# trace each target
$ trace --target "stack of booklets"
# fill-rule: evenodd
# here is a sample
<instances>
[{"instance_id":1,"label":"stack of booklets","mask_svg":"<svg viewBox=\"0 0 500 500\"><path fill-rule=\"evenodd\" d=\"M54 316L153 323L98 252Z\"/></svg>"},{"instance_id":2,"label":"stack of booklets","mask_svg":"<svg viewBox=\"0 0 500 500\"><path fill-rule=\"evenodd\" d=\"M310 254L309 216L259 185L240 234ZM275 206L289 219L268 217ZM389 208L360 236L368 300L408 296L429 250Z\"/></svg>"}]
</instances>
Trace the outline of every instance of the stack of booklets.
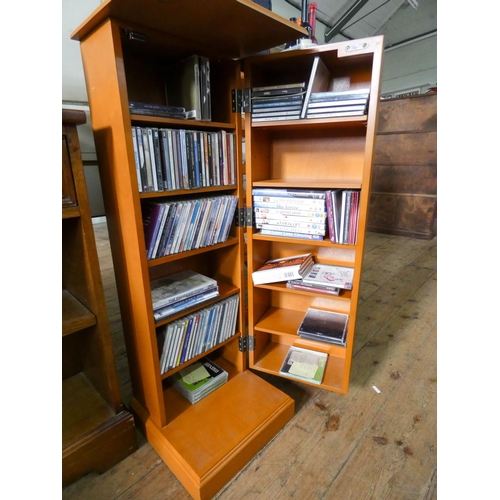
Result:
<instances>
[{"instance_id":1,"label":"stack of booklets","mask_svg":"<svg viewBox=\"0 0 500 500\"><path fill-rule=\"evenodd\" d=\"M351 290L354 272L353 268L345 266L339 266L321 263L314 263L308 272L303 275L301 279L295 279L287 281L287 287L315 292L319 292L334 295L339 295L341 289Z\"/></svg>"},{"instance_id":2,"label":"stack of booklets","mask_svg":"<svg viewBox=\"0 0 500 500\"><path fill-rule=\"evenodd\" d=\"M331 344L342 346L346 346L346 341L348 321L348 315L343 313L312 308L309 308L306 313L297 332L299 336L307 339L324 342Z\"/></svg>"},{"instance_id":3,"label":"stack of booklets","mask_svg":"<svg viewBox=\"0 0 500 500\"><path fill-rule=\"evenodd\" d=\"M306 118L330 118L352 116L361 116L367 114L367 108L370 92L369 88L341 91L331 91L311 93L307 106Z\"/></svg>"},{"instance_id":4,"label":"stack of booklets","mask_svg":"<svg viewBox=\"0 0 500 500\"><path fill-rule=\"evenodd\" d=\"M255 226L261 234L313 240L323 240L326 233L326 198L325 191L318 190L267 188L256 188L252 189Z\"/></svg>"},{"instance_id":5,"label":"stack of booklets","mask_svg":"<svg viewBox=\"0 0 500 500\"><path fill-rule=\"evenodd\" d=\"M282 258L269 260L252 274L252 278L254 285L258 285L268 283L284 281L301 278L310 268L314 262L313 257L311 253L306 253Z\"/></svg>"},{"instance_id":6,"label":"stack of booklets","mask_svg":"<svg viewBox=\"0 0 500 500\"><path fill-rule=\"evenodd\" d=\"M216 196L165 202L145 201L142 208L144 233L148 260L212 245L226 241L232 224L238 199L232 195Z\"/></svg>"},{"instance_id":7,"label":"stack of booklets","mask_svg":"<svg viewBox=\"0 0 500 500\"><path fill-rule=\"evenodd\" d=\"M317 384L321 384L324 376L328 354L323 352L315 351L294 346L291 346L280 369L280 374L292 378L299 380Z\"/></svg>"},{"instance_id":8,"label":"stack of booklets","mask_svg":"<svg viewBox=\"0 0 500 500\"><path fill-rule=\"evenodd\" d=\"M252 88L251 95L251 104L252 122L278 121L282 120L299 119L302 108L305 91L305 82L299 82L290 84Z\"/></svg>"},{"instance_id":9,"label":"stack of booklets","mask_svg":"<svg viewBox=\"0 0 500 500\"><path fill-rule=\"evenodd\" d=\"M326 191L326 201L329 238L332 243L353 245L357 243L359 215L360 194L360 190L335 189Z\"/></svg>"},{"instance_id":10,"label":"stack of booklets","mask_svg":"<svg viewBox=\"0 0 500 500\"><path fill-rule=\"evenodd\" d=\"M191 270L185 270L151 281L151 293L155 320L157 321L208 300L219 296L218 286L217 281L213 279Z\"/></svg>"},{"instance_id":11,"label":"stack of booklets","mask_svg":"<svg viewBox=\"0 0 500 500\"><path fill-rule=\"evenodd\" d=\"M162 326L157 329L158 351L160 355L160 368L162 374L209 350L230 338L234 335L237 322L239 299L239 295L234 295L198 310Z\"/></svg>"},{"instance_id":12,"label":"stack of booklets","mask_svg":"<svg viewBox=\"0 0 500 500\"><path fill-rule=\"evenodd\" d=\"M199 401L227 382L228 378L228 373L215 363L207 358L201 360L196 362L174 374L169 379L174 387L187 399L193 404Z\"/></svg>"}]
</instances>

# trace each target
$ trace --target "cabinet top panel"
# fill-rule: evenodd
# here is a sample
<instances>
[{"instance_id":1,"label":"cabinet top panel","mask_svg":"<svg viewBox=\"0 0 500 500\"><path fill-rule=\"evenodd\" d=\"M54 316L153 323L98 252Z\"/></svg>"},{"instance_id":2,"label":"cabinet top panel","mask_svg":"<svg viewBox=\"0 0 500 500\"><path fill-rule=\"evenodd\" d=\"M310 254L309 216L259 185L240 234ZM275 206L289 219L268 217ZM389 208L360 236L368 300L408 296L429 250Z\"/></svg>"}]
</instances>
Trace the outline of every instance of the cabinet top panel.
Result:
<instances>
[{"instance_id":1,"label":"cabinet top panel","mask_svg":"<svg viewBox=\"0 0 500 500\"><path fill-rule=\"evenodd\" d=\"M297 39L307 34L306 30L265 8L249 0L185 0L181 3L175 0L106 0L70 35L72 39L81 41L106 19L111 18L144 26L199 43L205 44L221 55L232 58L242 58Z\"/></svg>"}]
</instances>

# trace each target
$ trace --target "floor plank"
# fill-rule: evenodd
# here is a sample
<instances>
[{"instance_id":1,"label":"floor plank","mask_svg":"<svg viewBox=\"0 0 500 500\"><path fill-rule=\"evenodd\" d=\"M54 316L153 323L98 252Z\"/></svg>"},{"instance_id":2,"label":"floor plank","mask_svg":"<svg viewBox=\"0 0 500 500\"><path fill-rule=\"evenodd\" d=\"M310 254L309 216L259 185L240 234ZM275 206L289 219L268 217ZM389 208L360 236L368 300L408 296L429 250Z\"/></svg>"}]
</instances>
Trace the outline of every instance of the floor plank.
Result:
<instances>
[{"instance_id":1,"label":"floor plank","mask_svg":"<svg viewBox=\"0 0 500 500\"><path fill-rule=\"evenodd\" d=\"M376 498L400 500L435 500L437 496L437 454L436 415L437 369L436 350L437 312L437 238L429 241L367 232L350 387L348 395L341 395L270 375L258 374L295 399L295 416L275 438L259 453L214 497L218 500L273 500L295 498L315 500L341 498L351 499ZM84 477L63 490L63 500L155 500L164 499L189 500L190 496L139 432L139 450L103 474ZM105 221L94 225L123 400L127 407L132 394L128 365Z\"/></svg>"}]
</instances>

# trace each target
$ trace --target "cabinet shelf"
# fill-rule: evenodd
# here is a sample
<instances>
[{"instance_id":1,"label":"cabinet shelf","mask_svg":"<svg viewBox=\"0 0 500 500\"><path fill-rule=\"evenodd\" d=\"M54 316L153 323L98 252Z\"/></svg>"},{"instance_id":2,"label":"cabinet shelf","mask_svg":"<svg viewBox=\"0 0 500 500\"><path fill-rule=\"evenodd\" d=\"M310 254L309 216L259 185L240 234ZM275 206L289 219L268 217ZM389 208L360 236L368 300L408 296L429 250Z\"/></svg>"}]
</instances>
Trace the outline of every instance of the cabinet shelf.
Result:
<instances>
[{"instance_id":1,"label":"cabinet shelf","mask_svg":"<svg viewBox=\"0 0 500 500\"><path fill-rule=\"evenodd\" d=\"M322 240L312 240L297 238L291 238L279 236L262 235L258 232L253 232L253 239L256 240L275 242L293 243L299 245L309 245L315 247L326 247L334 249L334 248L350 250L354 250L357 248L356 245L339 244L333 243L326 237Z\"/></svg>"},{"instance_id":2,"label":"cabinet shelf","mask_svg":"<svg viewBox=\"0 0 500 500\"><path fill-rule=\"evenodd\" d=\"M153 267L180 260L190 257L213 251L216 251L223 248L234 246L239 244L239 239L235 237L229 237L226 241L212 245L200 248L166 256L150 260L147 261L149 267Z\"/></svg>"},{"instance_id":3,"label":"cabinet shelf","mask_svg":"<svg viewBox=\"0 0 500 500\"><path fill-rule=\"evenodd\" d=\"M241 336L240 332L235 332L235 334L229 338L210 349L190 359L189 362L184 363L181 365L162 374L162 379L166 379L183 368L191 364L204 357L210 357L212 353L216 353L220 348L226 345L235 341L235 339L240 338ZM222 357L222 364L224 364L224 361ZM230 366L229 372L231 372L231 368ZM234 367L232 367L232 371L234 371ZM229 370L225 368L227 372Z\"/></svg>"},{"instance_id":4,"label":"cabinet shelf","mask_svg":"<svg viewBox=\"0 0 500 500\"><path fill-rule=\"evenodd\" d=\"M278 292L287 293L300 294L308 296L318 296L337 300L341 301L345 301L349 302L351 299L351 290L342 290L340 295L336 296L327 294L321 294L317 292L297 289L288 288L285 283L274 283L272 284L266 284L255 286L258 288L273 290Z\"/></svg>"},{"instance_id":5,"label":"cabinet shelf","mask_svg":"<svg viewBox=\"0 0 500 500\"><path fill-rule=\"evenodd\" d=\"M62 334L63 336L71 334L97 324L97 317L90 311L67 290L62 290Z\"/></svg>"},{"instance_id":6,"label":"cabinet shelf","mask_svg":"<svg viewBox=\"0 0 500 500\"><path fill-rule=\"evenodd\" d=\"M93 433L101 426L105 426L114 415L112 410L85 375L81 372L62 381L62 411L63 417L62 436L63 456L66 448L76 443L80 440Z\"/></svg>"},{"instance_id":7,"label":"cabinet shelf","mask_svg":"<svg viewBox=\"0 0 500 500\"><path fill-rule=\"evenodd\" d=\"M233 123L221 122L177 119L143 115L131 114L130 118L133 123L138 125L145 124L153 124L159 127L168 128L170 127L199 130L219 130L223 129L227 131L235 131L235 126Z\"/></svg>"},{"instance_id":8,"label":"cabinet shelf","mask_svg":"<svg viewBox=\"0 0 500 500\"><path fill-rule=\"evenodd\" d=\"M278 335L283 334L289 336L298 337L297 331L304 316L304 311L281 308L272 306L268 308L256 322L254 330ZM344 312L342 304L338 304L338 307L330 307L331 310L337 310L337 312ZM325 344L328 348L328 344L320 343L314 343L324 346ZM338 297L327 298L332 301Z\"/></svg>"},{"instance_id":9,"label":"cabinet shelf","mask_svg":"<svg viewBox=\"0 0 500 500\"><path fill-rule=\"evenodd\" d=\"M160 191L158 192L143 192L139 195L141 199L162 198L167 197L171 197L185 195L195 195L223 191L232 191L236 189L236 185L226 185L222 186L216 186L201 188L185 190Z\"/></svg>"},{"instance_id":10,"label":"cabinet shelf","mask_svg":"<svg viewBox=\"0 0 500 500\"><path fill-rule=\"evenodd\" d=\"M308 342L303 340L299 337L295 335L296 339L289 339L289 343L269 342L260 354L254 364L254 367L260 371L271 374L280 376L279 371L291 345L329 353L328 360L322 384L308 384L316 387L320 387L335 392L343 392L343 381L346 364L345 354L342 356L344 348L336 346L318 345L320 343Z\"/></svg>"},{"instance_id":11,"label":"cabinet shelf","mask_svg":"<svg viewBox=\"0 0 500 500\"><path fill-rule=\"evenodd\" d=\"M253 187L285 188L292 189L320 189L324 190L331 189L361 189L362 183L360 179L335 179L330 181L328 180L314 180L303 178L293 179L293 181L285 179L274 179L256 180L252 183Z\"/></svg>"},{"instance_id":12,"label":"cabinet shelf","mask_svg":"<svg viewBox=\"0 0 500 500\"><path fill-rule=\"evenodd\" d=\"M187 315L195 311L222 300L238 293L240 289L231 284L219 281L218 283L219 289L219 296L208 300L193 307L185 309L176 314L170 316L155 323L155 326L158 327L175 320L179 318Z\"/></svg>"},{"instance_id":13,"label":"cabinet shelf","mask_svg":"<svg viewBox=\"0 0 500 500\"><path fill-rule=\"evenodd\" d=\"M351 127L366 127L367 123L367 115L361 116L335 118L323 118L294 120L290 120L259 122L255 122L251 124L252 128L258 129L261 128L269 130L278 130L295 129L299 130L314 129L336 128Z\"/></svg>"},{"instance_id":14,"label":"cabinet shelf","mask_svg":"<svg viewBox=\"0 0 500 500\"><path fill-rule=\"evenodd\" d=\"M62 210L62 219L64 219L75 218L80 217L80 208L77 206L73 206L71 207L63 207Z\"/></svg>"}]
</instances>

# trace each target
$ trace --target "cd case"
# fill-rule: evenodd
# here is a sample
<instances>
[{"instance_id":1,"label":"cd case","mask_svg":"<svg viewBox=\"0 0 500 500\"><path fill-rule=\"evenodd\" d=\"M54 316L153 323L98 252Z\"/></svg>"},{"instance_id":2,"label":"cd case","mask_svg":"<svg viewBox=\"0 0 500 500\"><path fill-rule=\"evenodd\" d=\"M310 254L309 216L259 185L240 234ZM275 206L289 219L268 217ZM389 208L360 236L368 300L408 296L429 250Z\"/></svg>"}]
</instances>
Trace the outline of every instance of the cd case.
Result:
<instances>
[{"instance_id":1,"label":"cd case","mask_svg":"<svg viewBox=\"0 0 500 500\"><path fill-rule=\"evenodd\" d=\"M347 314L330 311L309 308L306 313L301 323L297 332L301 337L343 346L346 344L347 329L349 316Z\"/></svg>"}]
</instances>

